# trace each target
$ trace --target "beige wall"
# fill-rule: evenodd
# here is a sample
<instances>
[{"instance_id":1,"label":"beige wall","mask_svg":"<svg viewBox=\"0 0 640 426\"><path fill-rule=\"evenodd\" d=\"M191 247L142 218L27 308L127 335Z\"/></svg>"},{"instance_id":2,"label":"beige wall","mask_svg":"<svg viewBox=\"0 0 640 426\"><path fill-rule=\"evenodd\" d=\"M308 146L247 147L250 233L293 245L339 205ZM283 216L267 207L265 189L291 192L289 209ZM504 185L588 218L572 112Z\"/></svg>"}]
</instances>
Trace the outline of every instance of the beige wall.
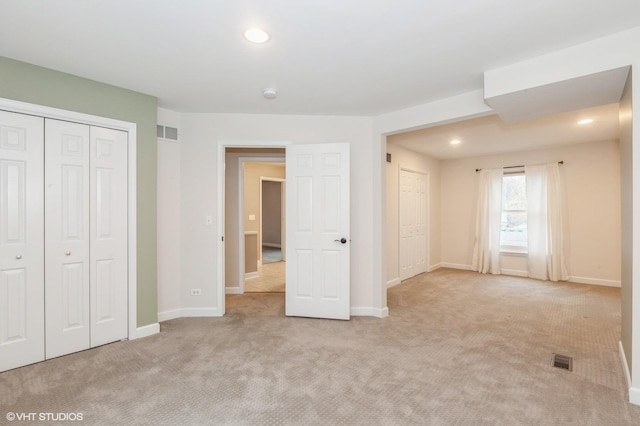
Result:
<instances>
[{"instance_id":1,"label":"beige wall","mask_svg":"<svg viewBox=\"0 0 640 426\"><path fill-rule=\"evenodd\" d=\"M271 244L277 246L281 246L282 234L281 236L282 224L282 182L268 181L262 181L262 245Z\"/></svg>"},{"instance_id":2,"label":"beige wall","mask_svg":"<svg viewBox=\"0 0 640 426\"><path fill-rule=\"evenodd\" d=\"M562 170L565 175L569 229L567 267L573 281L607 285L620 285L621 242L620 205L620 153L618 141L606 141L499 155L443 161L441 169L442 177L442 253L443 265L464 268L470 267L473 251L476 178L475 168L493 168L514 165L543 163L564 160ZM526 256L502 255L501 266L504 273L526 274Z\"/></svg>"},{"instance_id":3,"label":"beige wall","mask_svg":"<svg viewBox=\"0 0 640 426\"><path fill-rule=\"evenodd\" d=\"M400 168L422 173L428 175L429 187L428 202L429 221L427 233L428 246L427 250L429 264L428 271L438 267L441 261L440 175L440 162L427 156L416 153L394 144L393 141L401 140L404 135L395 135L388 137L387 150L392 156L392 162L386 164L386 238L387 284L391 285L399 282L399 174Z\"/></svg>"},{"instance_id":4,"label":"beige wall","mask_svg":"<svg viewBox=\"0 0 640 426\"><path fill-rule=\"evenodd\" d=\"M285 166L280 164L258 163L245 163L244 176L244 215L245 231L259 231L259 226L261 217L260 196L261 177L265 177L285 179ZM255 215L255 220L249 220L249 215ZM258 240L260 245L262 240L260 234Z\"/></svg>"}]
</instances>

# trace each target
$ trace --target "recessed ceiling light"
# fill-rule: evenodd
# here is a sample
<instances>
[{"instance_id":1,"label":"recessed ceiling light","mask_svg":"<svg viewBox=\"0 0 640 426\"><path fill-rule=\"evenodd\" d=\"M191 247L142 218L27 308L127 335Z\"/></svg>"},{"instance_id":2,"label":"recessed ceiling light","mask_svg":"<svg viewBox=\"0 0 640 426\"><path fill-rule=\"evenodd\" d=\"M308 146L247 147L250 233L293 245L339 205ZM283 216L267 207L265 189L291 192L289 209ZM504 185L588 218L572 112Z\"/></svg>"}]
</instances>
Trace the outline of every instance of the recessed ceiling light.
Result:
<instances>
[{"instance_id":1,"label":"recessed ceiling light","mask_svg":"<svg viewBox=\"0 0 640 426\"><path fill-rule=\"evenodd\" d=\"M257 28L252 28L245 31L244 37L248 40L254 43L264 43L270 39L269 34L265 31L261 29Z\"/></svg>"},{"instance_id":2,"label":"recessed ceiling light","mask_svg":"<svg viewBox=\"0 0 640 426\"><path fill-rule=\"evenodd\" d=\"M461 143L461 141L457 139L454 139L450 141L450 144L453 145L457 145Z\"/></svg>"},{"instance_id":3,"label":"recessed ceiling light","mask_svg":"<svg viewBox=\"0 0 640 426\"><path fill-rule=\"evenodd\" d=\"M583 119L578 121L578 124L581 125L589 124L593 122L594 120L589 118L587 119Z\"/></svg>"}]
</instances>

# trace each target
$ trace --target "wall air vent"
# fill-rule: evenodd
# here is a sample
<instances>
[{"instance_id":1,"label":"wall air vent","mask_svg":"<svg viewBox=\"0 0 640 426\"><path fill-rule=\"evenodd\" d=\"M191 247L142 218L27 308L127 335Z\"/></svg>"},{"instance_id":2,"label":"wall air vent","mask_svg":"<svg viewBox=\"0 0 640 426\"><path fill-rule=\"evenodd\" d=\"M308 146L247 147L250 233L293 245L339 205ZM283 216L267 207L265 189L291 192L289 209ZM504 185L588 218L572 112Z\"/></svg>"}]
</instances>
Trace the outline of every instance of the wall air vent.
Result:
<instances>
[{"instance_id":1,"label":"wall air vent","mask_svg":"<svg viewBox=\"0 0 640 426\"><path fill-rule=\"evenodd\" d=\"M159 125L157 125L157 137L160 138L172 141L178 141L178 129L174 127Z\"/></svg>"}]
</instances>

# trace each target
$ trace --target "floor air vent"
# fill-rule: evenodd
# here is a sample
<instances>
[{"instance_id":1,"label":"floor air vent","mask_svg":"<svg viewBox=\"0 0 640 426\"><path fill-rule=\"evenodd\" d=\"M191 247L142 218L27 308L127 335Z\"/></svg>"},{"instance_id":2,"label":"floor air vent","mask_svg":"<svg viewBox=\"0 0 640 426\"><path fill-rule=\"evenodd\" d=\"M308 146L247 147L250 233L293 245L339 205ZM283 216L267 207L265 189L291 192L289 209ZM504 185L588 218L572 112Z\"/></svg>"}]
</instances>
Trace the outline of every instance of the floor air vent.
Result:
<instances>
[{"instance_id":1,"label":"floor air vent","mask_svg":"<svg viewBox=\"0 0 640 426\"><path fill-rule=\"evenodd\" d=\"M568 356L557 354L553 354L552 363L553 367L561 368L569 371L573 371L573 358Z\"/></svg>"}]
</instances>

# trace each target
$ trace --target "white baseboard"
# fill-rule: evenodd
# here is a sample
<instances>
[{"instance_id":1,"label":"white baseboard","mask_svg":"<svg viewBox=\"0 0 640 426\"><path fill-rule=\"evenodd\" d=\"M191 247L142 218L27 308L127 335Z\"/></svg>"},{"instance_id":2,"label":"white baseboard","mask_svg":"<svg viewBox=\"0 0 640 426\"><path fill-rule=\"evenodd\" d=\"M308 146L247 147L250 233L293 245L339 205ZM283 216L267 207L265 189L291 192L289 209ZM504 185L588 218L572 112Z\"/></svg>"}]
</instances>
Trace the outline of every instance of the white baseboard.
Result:
<instances>
[{"instance_id":1,"label":"white baseboard","mask_svg":"<svg viewBox=\"0 0 640 426\"><path fill-rule=\"evenodd\" d=\"M570 276L569 279L570 282L595 285L601 286L614 287L621 288L621 281L599 279L583 277Z\"/></svg>"},{"instance_id":2,"label":"white baseboard","mask_svg":"<svg viewBox=\"0 0 640 426\"><path fill-rule=\"evenodd\" d=\"M175 310L171 310L158 313L158 322L161 322L181 317L181 309L173 309Z\"/></svg>"},{"instance_id":3,"label":"white baseboard","mask_svg":"<svg viewBox=\"0 0 640 426\"><path fill-rule=\"evenodd\" d=\"M629 402L632 404L640 406L640 388L629 387Z\"/></svg>"},{"instance_id":4,"label":"white baseboard","mask_svg":"<svg viewBox=\"0 0 640 426\"><path fill-rule=\"evenodd\" d=\"M441 268L442 267L442 263L437 263L437 264L429 266L427 270L427 272L431 272Z\"/></svg>"},{"instance_id":5,"label":"white baseboard","mask_svg":"<svg viewBox=\"0 0 640 426\"><path fill-rule=\"evenodd\" d=\"M267 243L263 242L262 245L263 246L275 248L281 248L281 244L273 243Z\"/></svg>"},{"instance_id":6,"label":"white baseboard","mask_svg":"<svg viewBox=\"0 0 640 426\"><path fill-rule=\"evenodd\" d=\"M258 278L259 276L259 272L257 271L253 272L251 272L245 273L245 280L249 279Z\"/></svg>"},{"instance_id":7,"label":"white baseboard","mask_svg":"<svg viewBox=\"0 0 640 426\"><path fill-rule=\"evenodd\" d=\"M445 268L457 269L462 270L473 270L471 265L458 264L452 263L442 262L440 265Z\"/></svg>"},{"instance_id":8,"label":"white baseboard","mask_svg":"<svg viewBox=\"0 0 640 426\"><path fill-rule=\"evenodd\" d=\"M136 339L141 338L157 334L160 332L160 327L159 322L140 327L137 327L136 332L136 336L133 338Z\"/></svg>"},{"instance_id":9,"label":"white baseboard","mask_svg":"<svg viewBox=\"0 0 640 426\"><path fill-rule=\"evenodd\" d=\"M619 353L620 359L623 369L624 375L626 380L627 388L631 388L631 381L630 372L629 370L623 345L621 341L619 341Z\"/></svg>"},{"instance_id":10,"label":"white baseboard","mask_svg":"<svg viewBox=\"0 0 640 426\"><path fill-rule=\"evenodd\" d=\"M521 270L501 269L501 274L505 275L521 277L528 277L528 271Z\"/></svg>"},{"instance_id":11,"label":"white baseboard","mask_svg":"<svg viewBox=\"0 0 640 426\"><path fill-rule=\"evenodd\" d=\"M383 318L388 317L389 313L388 307L382 308L384 309L369 307L350 307L350 316L370 316L374 317Z\"/></svg>"},{"instance_id":12,"label":"white baseboard","mask_svg":"<svg viewBox=\"0 0 640 426\"><path fill-rule=\"evenodd\" d=\"M208 308L183 308L181 311L183 317L218 317L222 316L219 311L217 307L212 307Z\"/></svg>"},{"instance_id":13,"label":"white baseboard","mask_svg":"<svg viewBox=\"0 0 640 426\"><path fill-rule=\"evenodd\" d=\"M630 403L636 405L640 405L640 388L636 388L631 386L631 382L632 383L625 352L621 341L619 341L619 355L628 389L628 398Z\"/></svg>"},{"instance_id":14,"label":"white baseboard","mask_svg":"<svg viewBox=\"0 0 640 426\"><path fill-rule=\"evenodd\" d=\"M235 287L225 287L225 294L243 294L243 293L242 289L238 286L233 286Z\"/></svg>"},{"instance_id":15,"label":"white baseboard","mask_svg":"<svg viewBox=\"0 0 640 426\"><path fill-rule=\"evenodd\" d=\"M399 284L402 282L400 278L398 277L391 280L387 281L387 288L390 288Z\"/></svg>"},{"instance_id":16,"label":"white baseboard","mask_svg":"<svg viewBox=\"0 0 640 426\"><path fill-rule=\"evenodd\" d=\"M158 322L161 322L173 319L185 317L217 317L221 316L217 308L183 308L164 312L158 313Z\"/></svg>"}]
</instances>

